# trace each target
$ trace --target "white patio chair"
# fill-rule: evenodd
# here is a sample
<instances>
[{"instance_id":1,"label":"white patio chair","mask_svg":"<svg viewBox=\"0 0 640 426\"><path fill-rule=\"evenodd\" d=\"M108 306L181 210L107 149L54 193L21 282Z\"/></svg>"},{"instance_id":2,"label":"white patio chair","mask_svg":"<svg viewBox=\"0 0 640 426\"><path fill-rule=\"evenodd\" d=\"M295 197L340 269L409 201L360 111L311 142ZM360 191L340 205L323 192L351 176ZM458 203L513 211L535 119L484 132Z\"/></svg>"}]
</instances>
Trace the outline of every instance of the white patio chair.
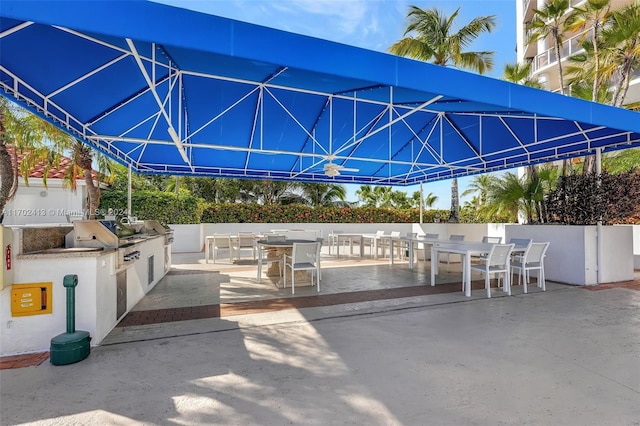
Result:
<instances>
[{"instance_id":1,"label":"white patio chair","mask_svg":"<svg viewBox=\"0 0 640 426\"><path fill-rule=\"evenodd\" d=\"M257 239L255 233L244 233L242 232L238 234L237 239L233 241L233 248L236 254L236 258L240 261L242 249L246 251L251 250L253 259L255 262L256 258L256 251L257 253L256 241Z\"/></svg>"},{"instance_id":2,"label":"white patio chair","mask_svg":"<svg viewBox=\"0 0 640 426\"><path fill-rule=\"evenodd\" d=\"M332 230L332 231L329 235L328 243L329 245L329 254L331 254L332 249L335 245L337 251L338 249L337 247L340 241L339 236L339 235L344 233L344 231L340 230Z\"/></svg>"},{"instance_id":3,"label":"white patio chair","mask_svg":"<svg viewBox=\"0 0 640 426\"><path fill-rule=\"evenodd\" d=\"M275 263L279 264L279 275L281 279L283 275L283 261L284 257L282 254L278 255L276 251L268 248L262 245L258 245L257 254L258 252L258 259L257 280L259 284L261 281L263 265L267 267ZM285 237L278 235L268 235L267 238L267 242L278 241L285 241Z\"/></svg>"},{"instance_id":4,"label":"white patio chair","mask_svg":"<svg viewBox=\"0 0 640 426\"><path fill-rule=\"evenodd\" d=\"M429 260L431 259L430 254L431 256L431 251L426 249L426 245L422 244L423 255L423 259L424 261ZM424 235L425 240L426 239L437 239L439 238L439 234L432 233L428 233Z\"/></svg>"},{"instance_id":5,"label":"white patio chair","mask_svg":"<svg viewBox=\"0 0 640 426\"><path fill-rule=\"evenodd\" d=\"M294 243L293 246L291 256L285 254L283 262L284 267L283 288L286 288L287 276L287 267L290 269L292 282L292 294L295 294L295 271L309 271L311 278L311 285L314 286L314 277L317 278L316 283L318 292L320 291L319 274L319 263L318 258L319 246L319 242L313 242L311 243Z\"/></svg>"},{"instance_id":6,"label":"white patio chair","mask_svg":"<svg viewBox=\"0 0 640 426\"><path fill-rule=\"evenodd\" d=\"M463 235L454 234L450 235L449 240L454 242L457 241L464 241L465 236ZM461 260L463 256L453 253L447 253L445 254L446 258L447 267L448 271L449 269L451 258L451 256L459 256Z\"/></svg>"},{"instance_id":7,"label":"white patio chair","mask_svg":"<svg viewBox=\"0 0 640 426\"><path fill-rule=\"evenodd\" d=\"M513 244L495 244L492 248L488 255L481 264L471 265L471 269L482 272L485 276L485 287L488 299L491 297L490 278L491 274L504 274L504 289L509 295L511 294L510 279L510 256L514 246ZM498 283L500 280L499 275L498 276Z\"/></svg>"},{"instance_id":8,"label":"white patio chair","mask_svg":"<svg viewBox=\"0 0 640 426\"><path fill-rule=\"evenodd\" d=\"M533 241L532 239L524 238L511 238L509 242L510 244L514 244L514 250L519 249L516 253L515 250L512 254L512 261L517 261L522 262L524 259L524 251L530 246Z\"/></svg>"},{"instance_id":9,"label":"white patio chair","mask_svg":"<svg viewBox=\"0 0 640 426\"><path fill-rule=\"evenodd\" d=\"M525 251L523 255L521 256L522 260L518 259L512 259L511 264L512 274L516 268L518 271L518 284L520 285L522 281L522 277L524 274L524 285L523 290L526 295L528 291L529 272L534 271L538 271L537 287L541 288L543 292L546 291L546 287L544 271L544 259L550 243L531 243Z\"/></svg>"},{"instance_id":10,"label":"white patio chair","mask_svg":"<svg viewBox=\"0 0 640 426\"><path fill-rule=\"evenodd\" d=\"M499 244L502 242L502 237L483 236L482 241L482 243ZM486 257L488 253L484 253L484 254L477 256L472 257L472 262L476 262L481 260Z\"/></svg>"},{"instance_id":11,"label":"white patio chair","mask_svg":"<svg viewBox=\"0 0 640 426\"><path fill-rule=\"evenodd\" d=\"M214 234L212 239L210 241L210 249L212 253L213 263L216 263L216 259L219 251L227 251L229 259L229 263L232 263L233 251L233 247L231 242L231 238L230 234Z\"/></svg>"},{"instance_id":12,"label":"white patio chair","mask_svg":"<svg viewBox=\"0 0 640 426\"><path fill-rule=\"evenodd\" d=\"M502 237L495 237L489 236L485 236L482 238L482 242L485 243L491 243L498 244L502 243Z\"/></svg>"}]
</instances>

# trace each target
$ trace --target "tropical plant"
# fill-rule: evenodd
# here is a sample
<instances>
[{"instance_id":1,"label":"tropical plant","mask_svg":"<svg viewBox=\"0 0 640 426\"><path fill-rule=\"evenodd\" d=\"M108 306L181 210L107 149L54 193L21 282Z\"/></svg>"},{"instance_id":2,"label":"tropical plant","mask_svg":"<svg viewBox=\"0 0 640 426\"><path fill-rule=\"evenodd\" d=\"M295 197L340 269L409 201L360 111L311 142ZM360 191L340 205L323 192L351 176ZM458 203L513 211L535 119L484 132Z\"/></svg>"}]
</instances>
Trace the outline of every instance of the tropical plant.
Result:
<instances>
[{"instance_id":1,"label":"tropical plant","mask_svg":"<svg viewBox=\"0 0 640 426\"><path fill-rule=\"evenodd\" d=\"M633 169L626 172L615 174L604 172L599 175L595 173L585 174L573 174L561 177L556 189L551 193L546 201L551 221L564 224L579 225L594 225L600 221L604 224L625 223L633 216L640 212L640 205L637 201L640 197L640 174L638 170Z\"/></svg>"},{"instance_id":2,"label":"tropical plant","mask_svg":"<svg viewBox=\"0 0 640 426\"><path fill-rule=\"evenodd\" d=\"M10 139L9 135L7 133L5 124L8 120L9 114L6 107L6 101L1 101L0 106L0 209L4 210L5 205L14 197L18 186L17 179L17 173L14 168L12 158L7 149ZM0 217L0 223L2 220Z\"/></svg>"},{"instance_id":3,"label":"tropical plant","mask_svg":"<svg viewBox=\"0 0 640 426\"><path fill-rule=\"evenodd\" d=\"M536 79L531 77L531 63L522 64L518 63L514 64L506 64L503 74L503 79L510 82L535 88L542 89L543 85Z\"/></svg>"},{"instance_id":4,"label":"tropical plant","mask_svg":"<svg viewBox=\"0 0 640 426\"><path fill-rule=\"evenodd\" d=\"M640 148L630 148L625 150L615 151L604 156L603 155L602 164L602 169L612 174L621 173L640 167Z\"/></svg>"},{"instance_id":5,"label":"tropical plant","mask_svg":"<svg viewBox=\"0 0 640 426\"><path fill-rule=\"evenodd\" d=\"M43 182L46 187L46 176L49 169L59 165L59 161L63 153L70 151L71 165L64 177L64 182L66 186L75 191L77 187L77 180L83 177L87 188L87 202L85 209L89 214L89 218L94 219L100 200L100 189L94 182L92 165L94 151L89 147L61 130L52 124L11 104L3 98L0 104L2 134L0 152L2 187L11 182L15 183L7 191L0 194L0 207L4 208L6 204L13 196L17 188L18 163L15 157L10 167L7 161L6 146L10 143L14 148L14 153L24 154L19 166L27 186L29 172L39 163L44 164ZM99 180L110 175L110 169L114 163L103 156L98 156L100 171L106 173L102 176L98 175Z\"/></svg>"},{"instance_id":6,"label":"tropical plant","mask_svg":"<svg viewBox=\"0 0 640 426\"><path fill-rule=\"evenodd\" d=\"M616 70L614 76L614 85L612 103L615 106L622 106L625 100L632 74L640 64L640 3L634 2L626 7L611 14L611 18L610 25L603 29L602 33L602 37L610 47L606 53L610 58L611 63L616 64Z\"/></svg>"},{"instance_id":7,"label":"tropical plant","mask_svg":"<svg viewBox=\"0 0 640 426\"><path fill-rule=\"evenodd\" d=\"M438 199L438 196L430 192L424 197L424 207L427 208L432 208Z\"/></svg>"},{"instance_id":8,"label":"tropical plant","mask_svg":"<svg viewBox=\"0 0 640 426\"><path fill-rule=\"evenodd\" d=\"M383 207L388 208L392 207L392 197L391 199L392 188L379 186L361 185L357 191L356 189L356 194L365 207Z\"/></svg>"},{"instance_id":9,"label":"tropical plant","mask_svg":"<svg viewBox=\"0 0 640 426\"><path fill-rule=\"evenodd\" d=\"M422 201L422 207L427 208L432 208L438 198L438 196L430 192L424 196L424 198ZM420 199L421 191L414 191L409 200L411 204L411 207L416 208L420 208Z\"/></svg>"},{"instance_id":10,"label":"tropical plant","mask_svg":"<svg viewBox=\"0 0 640 426\"><path fill-rule=\"evenodd\" d=\"M526 191L524 181L516 175L508 171L504 176L492 182L487 194L487 201L484 207L488 216L506 216L510 222L518 222L518 216L520 212L524 212L529 218L531 210L527 203L525 195Z\"/></svg>"},{"instance_id":11,"label":"tropical plant","mask_svg":"<svg viewBox=\"0 0 640 426\"><path fill-rule=\"evenodd\" d=\"M476 209L486 205L487 201L488 195L497 178L495 175L489 174L481 174L475 176L471 182L462 194L463 197L469 195L476 194L478 195L474 197Z\"/></svg>"},{"instance_id":12,"label":"tropical plant","mask_svg":"<svg viewBox=\"0 0 640 426\"><path fill-rule=\"evenodd\" d=\"M553 47L556 60L561 93L565 95L565 88L561 57L561 45L563 41L565 30L565 24L566 14L570 6L569 0L547 0L541 9L534 9L534 14L533 18L527 25L528 36L527 44L534 43L540 40L545 40L550 37Z\"/></svg>"},{"instance_id":13,"label":"tropical plant","mask_svg":"<svg viewBox=\"0 0 640 426\"><path fill-rule=\"evenodd\" d=\"M609 19L610 13L610 0L588 0L582 5L575 6L569 15L566 20L567 29L571 31L586 30L578 41L583 45L588 38L591 47L593 67L592 90L591 99L595 102L599 102L600 84L601 79L600 72L601 63L600 54L600 42L602 29Z\"/></svg>"},{"instance_id":14,"label":"tropical plant","mask_svg":"<svg viewBox=\"0 0 640 426\"><path fill-rule=\"evenodd\" d=\"M422 9L416 6L410 6L407 16L408 24L404 33L404 38L393 44L389 49L391 53L433 63L442 66L454 66L475 71L481 74L492 69L494 52L488 51L468 52L464 50L483 33L492 31L496 24L494 15L477 17L467 24L461 27L456 33L453 29L455 20L459 13L460 7L449 17L436 8L428 9ZM453 178L451 184L451 206L449 222L459 222L459 203L457 178Z\"/></svg>"},{"instance_id":15,"label":"tropical plant","mask_svg":"<svg viewBox=\"0 0 640 426\"><path fill-rule=\"evenodd\" d=\"M324 183L304 183L299 186L300 199L304 204L316 207L321 206L331 206L348 207L349 203L346 200L346 190L344 185Z\"/></svg>"}]
</instances>

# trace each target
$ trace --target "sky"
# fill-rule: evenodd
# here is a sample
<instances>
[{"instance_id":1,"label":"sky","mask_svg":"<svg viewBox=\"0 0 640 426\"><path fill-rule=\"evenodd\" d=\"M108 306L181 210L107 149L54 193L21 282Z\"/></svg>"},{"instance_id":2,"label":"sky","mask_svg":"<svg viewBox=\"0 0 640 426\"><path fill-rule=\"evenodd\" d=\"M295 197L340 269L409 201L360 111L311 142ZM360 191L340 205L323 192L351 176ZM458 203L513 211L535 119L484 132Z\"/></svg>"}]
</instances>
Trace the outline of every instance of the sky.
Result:
<instances>
[{"instance_id":1,"label":"sky","mask_svg":"<svg viewBox=\"0 0 640 426\"><path fill-rule=\"evenodd\" d=\"M455 21L455 30L479 16L496 15L496 28L490 33L483 34L467 49L475 51L494 51L494 69L486 75L501 79L505 64L516 63L516 0L450 0L428 1L380 0L155 0L161 3L314 37L381 52L387 52L388 47L403 37L407 23L406 17L410 4L425 9L437 8L449 16L459 8L459 13ZM450 180L423 183L424 194L432 193L439 197L433 208L450 209ZM347 201L358 201L355 192L359 186L347 185ZM463 193L472 178L459 178L459 193ZM405 191L410 195L419 189L419 185L407 187L393 187ZM469 197L461 197L462 204Z\"/></svg>"}]
</instances>

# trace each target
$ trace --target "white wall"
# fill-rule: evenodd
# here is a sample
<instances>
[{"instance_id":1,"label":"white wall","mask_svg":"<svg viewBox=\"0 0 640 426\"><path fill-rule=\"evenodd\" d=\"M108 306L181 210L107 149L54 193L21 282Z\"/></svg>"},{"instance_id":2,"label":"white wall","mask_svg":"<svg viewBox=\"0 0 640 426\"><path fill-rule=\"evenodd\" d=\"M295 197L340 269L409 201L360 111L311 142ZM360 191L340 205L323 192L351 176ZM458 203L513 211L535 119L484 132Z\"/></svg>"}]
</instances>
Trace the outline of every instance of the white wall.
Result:
<instances>
[{"instance_id":1,"label":"white wall","mask_svg":"<svg viewBox=\"0 0 640 426\"><path fill-rule=\"evenodd\" d=\"M506 225L506 242L511 238L530 238L535 242L550 242L545 261L545 275L548 280L575 285L598 285L597 256L597 233L596 226L527 225ZM633 279L633 235L631 227L603 226L603 239L601 283L626 281Z\"/></svg>"},{"instance_id":2,"label":"white wall","mask_svg":"<svg viewBox=\"0 0 640 426\"><path fill-rule=\"evenodd\" d=\"M634 263L634 269L640 269L640 225L628 225L632 227L633 237L633 243Z\"/></svg>"},{"instance_id":3,"label":"white wall","mask_svg":"<svg viewBox=\"0 0 640 426\"><path fill-rule=\"evenodd\" d=\"M5 215L3 225L15 225L49 223L68 223L65 213L70 212L81 215L84 207L86 195L86 189L82 181L78 181L78 190L74 192L67 188L63 188L61 179L48 179L48 188L45 188L40 179L29 178L29 186L24 185L24 181L20 177L18 190L14 199L6 205L4 211Z\"/></svg>"}]
</instances>

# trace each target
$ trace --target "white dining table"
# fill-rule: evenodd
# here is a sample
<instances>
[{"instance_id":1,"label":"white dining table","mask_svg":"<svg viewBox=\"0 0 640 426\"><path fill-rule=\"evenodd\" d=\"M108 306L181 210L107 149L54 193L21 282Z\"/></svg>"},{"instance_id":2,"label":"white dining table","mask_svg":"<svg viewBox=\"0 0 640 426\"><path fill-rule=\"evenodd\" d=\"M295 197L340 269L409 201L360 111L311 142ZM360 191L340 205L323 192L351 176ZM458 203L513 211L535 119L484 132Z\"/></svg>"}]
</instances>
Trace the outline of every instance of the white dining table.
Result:
<instances>
[{"instance_id":1,"label":"white dining table","mask_svg":"<svg viewBox=\"0 0 640 426\"><path fill-rule=\"evenodd\" d=\"M431 286L435 286L435 277L438 273L438 253L445 253L460 254L462 258L462 275L463 287L465 296L471 297L471 256L480 256L489 253L495 244L493 243L486 243L471 241L456 241L446 240L433 243L431 249ZM525 248L517 248L512 252L524 252ZM506 292L508 291L505 285L502 290Z\"/></svg>"},{"instance_id":2,"label":"white dining table","mask_svg":"<svg viewBox=\"0 0 640 426\"><path fill-rule=\"evenodd\" d=\"M415 261L415 245L416 243L425 245L425 250L429 247L436 243L447 243L452 240L439 239L429 238L425 238L420 236L412 237L405 237L400 237L401 240L409 243L408 248L409 268L413 269Z\"/></svg>"}]
</instances>

